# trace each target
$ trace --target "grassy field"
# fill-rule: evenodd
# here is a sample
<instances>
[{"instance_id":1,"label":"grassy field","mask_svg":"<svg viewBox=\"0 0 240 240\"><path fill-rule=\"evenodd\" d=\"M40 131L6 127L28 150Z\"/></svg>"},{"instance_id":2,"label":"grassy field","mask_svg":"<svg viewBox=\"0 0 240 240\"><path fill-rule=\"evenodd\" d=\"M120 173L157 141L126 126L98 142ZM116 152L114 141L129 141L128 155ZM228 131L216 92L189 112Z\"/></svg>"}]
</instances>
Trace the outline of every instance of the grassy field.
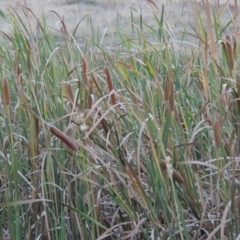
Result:
<instances>
[{"instance_id":1,"label":"grassy field","mask_svg":"<svg viewBox=\"0 0 240 240\"><path fill-rule=\"evenodd\" d=\"M145 2L152 20L146 18L145 13L132 8L128 10L129 15L120 20L110 20L108 29L98 26L97 13L88 11L75 21L69 22L58 10L37 13L34 5L7 7L1 11L1 36L0 57L1 61L0 136L0 217L1 239L73 239L130 239L169 239L173 240L220 239L240 239L239 165L240 135L240 86L239 61L240 53L238 5L233 9L226 5L217 8L204 1L202 5L192 4L191 13L195 16L190 23L184 22L182 31L174 32L168 13L170 5L165 6L149 0ZM106 1L108 11L122 5L113 1ZM50 12L56 19L48 19ZM85 3L89 7L95 4Z\"/></svg>"}]
</instances>

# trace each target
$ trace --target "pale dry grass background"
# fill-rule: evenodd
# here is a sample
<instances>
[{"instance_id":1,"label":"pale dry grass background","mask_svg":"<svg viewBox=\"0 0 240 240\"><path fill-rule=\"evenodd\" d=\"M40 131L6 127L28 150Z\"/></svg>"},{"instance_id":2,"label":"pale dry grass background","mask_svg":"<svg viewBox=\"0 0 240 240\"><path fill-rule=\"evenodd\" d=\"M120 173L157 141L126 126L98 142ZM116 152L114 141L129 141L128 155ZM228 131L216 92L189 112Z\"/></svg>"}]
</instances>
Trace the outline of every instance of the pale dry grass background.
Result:
<instances>
[{"instance_id":1,"label":"pale dry grass background","mask_svg":"<svg viewBox=\"0 0 240 240\"><path fill-rule=\"evenodd\" d=\"M21 5L24 5L32 9L36 16L41 19L42 12L46 16L47 24L56 29L60 29L59 18L50 10L53 10L59 14L64 20L67 27L70 32L74 29L77 23L85 16L91 12L91 20L95 28L99 28L99 32L102 33L106 30L106 34L110 36L116 34L115 26L122 28L127 33L131 30L130 9L135 9L134 14L136 23L139 19L138 13L142 14L144 22L154 27L156 22L152 13L152 9L149 5L146 0L130 0L126 1L120 0L84 0L83 3L78 3L66 4L71 0L39 0L0 0L0 9L6 11L9 6L13 7L22 17ZM193 9L193 1L181 0L155 0L154 2L161 10L162 3L165 3L165 20L168 22L172 29L172 36L180 37L182 31L191 31L189 27L189 23L194 24L195 13ZM225 6L225 10L222 14L221 18L223 22L227 22L231 18L233 10L230 5L235 2L234 0L212 0L211 3L215 3L216 8L218 1L221 5L218 7L223 7L225 3L230 3ZM88 36L90 33L90 29L86 19L80 24L77 36ZM37 23L35 19L28 16L33 20L29 23L32 25L33 33L36 28ZM6 32L9 26L0 23L0 29ZM201 0L196 0L196 2L201 2Z\"/></svg>"}]
</instances>

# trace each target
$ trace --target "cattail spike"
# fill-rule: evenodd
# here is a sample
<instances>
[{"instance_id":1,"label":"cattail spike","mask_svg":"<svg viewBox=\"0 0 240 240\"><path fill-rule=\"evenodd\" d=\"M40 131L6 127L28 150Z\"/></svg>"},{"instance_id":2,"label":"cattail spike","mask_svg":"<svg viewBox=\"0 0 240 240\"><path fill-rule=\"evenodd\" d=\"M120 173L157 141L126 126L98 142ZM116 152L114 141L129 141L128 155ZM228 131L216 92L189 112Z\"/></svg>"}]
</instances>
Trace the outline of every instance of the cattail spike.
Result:
<instances>
[{"instance_id":1,"label":"cattail spike","mask_svg":"<svg viewBox=\"0 0 240 240\"><path fill-rule=\"evenodd\" d=\"M105 133L107 134L109 131L104 119L101 121L101 124L103 128ZM99 112L97 108L96 110L98 114L98 115L100 119L102 115L100 111Z\"/></svg>"},{"instance_id":2,"label":"cattail spike","mask_svg":"<svg viewBox=\"0 0 240 240\"><path fill-rule=\"evenodd\" d=\"M65 87L66 92L72 103L74 102L74 97L71 85L68 83L67 84L66 82Z\"/></svg>"},{"instance_id":3,"label":"cattail spike","mask_svg":"<svg viewBox=\"0 0 240 240\"><path fill-rule=\"evenodd\" d=\"M233 38L233 55L234 59L236 59L237 53L237 43L235 38Z\"/></svg>"},{"instance_id":4,"label":"cattail spike","mask_svg":"<svg viewBox=\"0 0 240 240\"><path fill-rule=\"evenodd\" d=\"M170 107L171 111L174 111L175 106L174 99L174 87L172 79L170 84L171 84L170 90L171 88L170 93L170 99L169 97Z\"/></svg>"},{"instance_id":5,"label":"cattail spike","mask_svg":"<svg viewBox=\"0 0 240 240\"><path fill-rule=\"evenodd\" d=\"M114 90L112 80L109 69L106 67L105 66L104 71L107 77L107 81L109 92L112 92ZM115 93L111 93L111 101L112 105L116 105L116 100Z\"/></svg>"},{"instance_id":6,"label":"cattail spike","mask_svg":"<svg viewBox=\"0 0 240 240\"><path fill-rule=\"evenodd\" d=\"M68 136L64 133L55 127L54 126L50 126L49 128L50 132L60 139L63 142L70 148L75 151L79 150L78 149L78 147L75 141Z\"/></svg>"},{"instance_id":7,"label":"cattail spike","mask_svg":"<svg viewBox=\"0 0 240 240\"><path fill-rule=\"evenodd\" d=\"M183 182L184 184L184 179L174 168L172 174L173 179L177 181L177 182L182 184ZM160 161L160 165L163 170L166 170L167 168L167 162L165 161Z\"/></svg>"},{"instance_id":8,"label":"cattail spike","mask_svg":"<svg viewBox=\"0 0 240 240\"><path fill-rule=\"evenodd\" d=\"M217 121L214 121L213 126L214 138L215 144L217 148L219 147L221 142L220 139L221 139L220 136L220 126L219 121L215 120Z\"/></svg>"},{"instance_id":9,"label":"cattail spike","mask_svg":"<svg viewBox=\"0 0 240 240\"><path fill-rule=\"evenodd\" d=\"M91 109L93 102L92 96L93 92L93 81L91 77L90 82L89 90L88 101L88 109Z\"/></svg>"},{"instance_id":10,"label":"cattail spike","mask_svg":"<svg viewBox=\"0 0 240 240\"><path fill-rule=\"evenodd\" d=\"M233 69L234 65L233 52L232 46L231 43L231 39L229 35L228 35L225 37L226 41L226 47L229 60L231 69Z\"/></svg>"},{"instance_id":11,"label":"cattail spike","mask_svg":"<svg viewBox=\"0 0 240 240\"><path fill-rule=\"evenodd\" d=\"M86 58L83 56L82 59L82 79L84 84L88 83L87 82L87 76L88 66Z\"/></svg>"},{"instance_id":12,"label":"cattail spike","mask_svg":"<svg viewBox=\"0 0 240 240\"><path fill-rule=\"evenodd\" d=\"M165 100L169 100L170 96L170 85L169 81L170 83L169 75L167 72L166 77L164 91L164 98Z\"/></svg>"},{"instance_id":13,"label":"cattail spike","mask_svg":"<svg viewBox=\"0 0 240 240\"><path fill-rule=\"evenodd\" d=\"M9 90L8 83L6 79L3 79L2 84L2 99L4 106L8 106L10 103L10 95Z\"/></svg>"},{"instance_id":14,"label":"cattail spike","mask_svg":"<svg viewBox=\"0 0 240 240\"><path fill-rule=\"evenodd\" d=\"M174 105L175 107L174 100L174 86L173 82L171 78L171 74L168 72L166 76L165 86L164 91L164 99L169 101L170 105L171 112L172 111L174 111Z\"/></svg>"}]
</instances>

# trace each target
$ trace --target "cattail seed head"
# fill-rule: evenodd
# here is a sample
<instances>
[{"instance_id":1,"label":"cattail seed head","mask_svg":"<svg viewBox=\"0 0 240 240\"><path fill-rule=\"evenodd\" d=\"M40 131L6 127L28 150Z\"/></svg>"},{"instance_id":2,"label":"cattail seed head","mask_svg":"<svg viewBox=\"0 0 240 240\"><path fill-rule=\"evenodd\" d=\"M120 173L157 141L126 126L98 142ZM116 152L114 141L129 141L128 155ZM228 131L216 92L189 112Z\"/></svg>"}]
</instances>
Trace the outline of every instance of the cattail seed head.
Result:
<instances>
[{"instance_id":1,"label":"cattail seed head","mask_svg":"<svg viewBox=\"0 0 240 240\"><path fill-rule=\"evenodd\" d=\"M166 77L164 91L164 98L165 100L169 100L170 96L170 86L169 81L170 83L169 76L170 75L166 74Z\"/></svg>"},{"instance_id":2,"label":"cattail seed head","mask_svg":"<svg viewBox=\"0 0 240 240\"><path fill-rule=\"evenodd\" d=\"M173 169L173 174L172 172L173 180L174 178L177 182L182 184L183 182L184 184L184 179L177 171Z\"/></svg>"},{"instance_id":3,"label":"cattail seed head","mask_svg":"<svg viewBox=\"0 0 240 240\"><path fill-rule=\"evenodd\" d=\"M2 99L4 106L8 106L10 103L10 95L9 90L8 83L6 79L3 79L2 84Z\"/></svg>"},{"instance_id":4,"label":"cattail seed head","mask_svg":"<svg viewBox=\"0 0 240 240\"><path fill-rule=\"evenodd\" d=\"M232 70L234 66L233 51L232 45L231 43L231 39L229 35L228 34L225 38L226 42L225 41L227 53L229 60L231 68Z\"/></svg>"},{"instance_id":5,"label":"cattail seed head","mask_svg":"<svg viewBox=\"0 0 240 240\"><path fill-rule=\"evenodd\" d=\"M54 126L50 126L49 128L50 132L60 139L63 142L70 148L75 151L77 151L78 150L78 146L75 141L68 136L66 134L55 127Z\"/></svg>"},{"instance_id":6,"label":"cattail seed head","mask_svg":"<svg viewBox=\"0 0 240 240\"><path fill-rule=\"evenodd\" d=\"M110 92L112 92L114 90L111 76L109 69L110 68L105 67L104 69L104 73L106 74L107 79L107 83L109 91ZM116 105L116 100L115 93L111 93L111 101L112 105Z\"/></svg>"},{"instance_id":7,"label":"cattail seed head","mask_svg":"<svg viewBox=\"0 0 240 240\"><path fill-rule=\"evenodd\" d=\"M213 125L214 137L215 144L217 148L220 147L220 142L221 144L220 138L220 134L221 136L220 131L220 126L219 121L215 120L217 121L214 121Z\"/></svg>"},{"instance_id":8,"label":"cattail seed head","mask_svg":"<svg viewBox=\"0 0 240 240\"><path fill-rule=\"evenodd\" d=\"M184 183L184 178L173 168L171 163L171 159L170 157L166 157L166 161L160 161L160 165L163 170L167 170L168 175L172 176L172 178L176 181L181 184Z\"/></svg>"},{"instance_id":9,"label":"cattail seed head","mask_svg":"<svg viewBox=\"0 0 240 240\"><path fill-rule=\"evenodd\" d=\"M83 55L82 60L82 75L83 83L86 84L87 82L87 78L88 64L86 59Z\"/></svg>"},{"instance_id":10,"label":"cattail seed head","mask_svg":"<svg viewBox=\"0 0 240 240\"><path fill-rule=\"evenodd\" d=\"M65 84L65 88L67 95L73 104L74 100L74 95L72 89L71 84L67 83Z\"/></svg>"}]
</instances>

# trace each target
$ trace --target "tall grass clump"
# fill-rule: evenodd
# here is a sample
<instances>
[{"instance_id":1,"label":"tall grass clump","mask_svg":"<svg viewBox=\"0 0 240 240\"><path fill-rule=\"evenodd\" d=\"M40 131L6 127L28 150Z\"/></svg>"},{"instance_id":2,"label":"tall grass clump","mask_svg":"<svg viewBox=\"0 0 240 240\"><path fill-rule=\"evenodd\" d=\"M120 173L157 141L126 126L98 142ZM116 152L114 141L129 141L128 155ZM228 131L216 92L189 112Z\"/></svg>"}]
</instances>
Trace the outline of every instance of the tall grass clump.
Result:
<instances>
[{"instance_id":1,"label":"tall grass clump","mask_svg":"<svg viewBox=\"0 0 240 240\"><path fill-rule=\"evenodd\" d=\"M240 93L239 80L239 35L237 10L231 21L222 23L221 16L227 5L218 10L212 9L207 1L203 1L202 12L195 4L196 22L193 26L193 43L184 41L185 32L180 42L172 33L171 28L164 19L164 6L159 7L149 0L156 22L156 27L149 26L140 14L138 24L133 22L133 15L129 16L132 34L117 29L118 36L114 36L118 43L113 49L104 46L104 37L100 42L90 35L83 45L79 45L76 36L80 23L71 34L62 18L59 32L63 40L57 43L55 31L49 28L44 16L39 21L31 9L23 7L26 19L10 8L7 15L1 14L2 20L10 24L10 32L2 32L0 52L2 64L1 70L0 153L1 208L0 225L3 239L193 239L239 239L239 151L240 141L239 114L240 110L239 99ZM38 27L37 33L32 27L34 21ZM94 23L90 32L94 33Z\"/></svg>"}]
</instances>

